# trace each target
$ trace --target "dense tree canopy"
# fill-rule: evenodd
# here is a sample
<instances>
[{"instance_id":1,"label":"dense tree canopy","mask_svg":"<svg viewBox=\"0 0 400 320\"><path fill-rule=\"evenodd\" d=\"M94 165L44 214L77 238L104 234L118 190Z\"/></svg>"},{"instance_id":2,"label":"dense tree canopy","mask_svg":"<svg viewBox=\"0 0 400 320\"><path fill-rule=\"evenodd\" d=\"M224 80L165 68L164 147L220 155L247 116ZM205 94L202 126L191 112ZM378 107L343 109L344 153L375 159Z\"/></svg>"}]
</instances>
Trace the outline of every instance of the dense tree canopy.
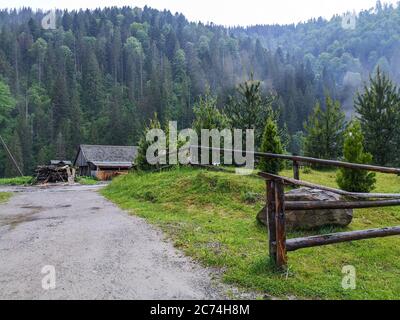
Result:
<instances>
[{"instance_id":1,"label":"dense tree canopy","mask_svg":"<svg viewBox=\"0 0 400 320\"><path fill-rule=\"evenodd\" d=\"M216 108L249 106L247 117L234 118L251 127L257 123L260 141L266 117L252 113L269 102L279 113L278 125L292 138L287 144L297 150L304 123L318 100L325 107L324 95L326 91L348 109L352 106L355 92L377 66L385 67L399 63L400 9L382 5L375 11L364 11L359 15L356 31L342 30L340 16L329 20L317 19L296 25L278 26L257 26L249 28L227 28L215 25L189 22L183 15L148 8L114 7L104 9L56 12L57 21L55 30L43 30L41 20L46 13L25 8L20 10L0 10L0 81L10 92L11 105L0 110L0 122L5 116L10 117L0 129L8 143L19 140L24 171L30 174L36 164L45 162L57 155L72 159L79 143L106 144L137 144L142 132L156 111L162 124L169 120L177 120L180 128L191 127L195 116L193 106L209 87L216 100ZM5 173L5 152L0 148L0 177ZM400 80L399 68L389 68L390 76L396 81ZM242 93L235 90L241 82L244 86ZM256 93L253 97L246 96L246 91ZM246 83L252 73L255 80ZM271 95L275 97L274 101L268 100Z\"/></svg>"}]
</instances>

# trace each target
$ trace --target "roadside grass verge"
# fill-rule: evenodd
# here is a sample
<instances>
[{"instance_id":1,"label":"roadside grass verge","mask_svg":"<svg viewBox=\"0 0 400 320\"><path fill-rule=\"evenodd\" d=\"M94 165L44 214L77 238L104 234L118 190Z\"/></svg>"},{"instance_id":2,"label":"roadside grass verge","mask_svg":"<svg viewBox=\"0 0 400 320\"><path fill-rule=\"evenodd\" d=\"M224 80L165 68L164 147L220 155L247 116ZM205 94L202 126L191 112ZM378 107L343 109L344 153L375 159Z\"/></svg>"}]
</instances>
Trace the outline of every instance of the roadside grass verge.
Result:
<instances>
[{"instance_id":1,"label":"roadside grass verge","mask_svg":"<svg viewBox=\"0 0 400 320\"><path fill-rule=\"evenodd\" d=\"M6 202L12 197L12 193L2 192L0 192L0 204Z\"/></svg>"},{"instance_id":2,"label":"roadside grass verge","mask_svg":"<svg viewBox=\"0 0 400 320\"><path fill-rule=\"evenodd\" d=\"M76 181L81 184L84 185L94 185L99 184L99 181L96 179L92 177L77 177Z\"/></svg>"},{"instance_id":3,"label":"roadside grass verge","mask_svg":"<svg viewBox=\"0 0 400 320\"><path fill-rule=\"evenodd\" d=\"M259 292L261 296L265 294L285 298L292 296L309 299L399 299L400 293L400 237L368 240L307 249L289 253L289 272L284 274L277 272L269 262L268 255L267 230L256 221L256 215L263 206L265 197L265 182L255 177L245 177L227 173L220 173L188 168L179 168L159 173L135 173L115 179L108 187L101 191L103 195L123 208L158 226L172 239L177 247L206 266L216 267L221 270L225 282ZM400 225L400 208L356 209L353 222L348 229L330 228L313 232L297 232L289 234L289 238L326 233ZM329 186L335 186L336 171L312 171L308 173L301 172L301 179ZM381 174L377 174L377 192L400 193L400 177ZM343 277L342 268L348 265L354 266L357 271L357 290L344 290L341 285ZM288 170L281 173L290 177L292 172Z\"/></svg>"},{"instance_id":4,"label":"roadside grass verge","mask_svg":"<svg viewBox=\"0 0 400 320\"><path fill-rule=\"evenodd\" d=\"M33 178L29 176L24 176L24 177L6 178L0 178L0 185L10 185L14 186L19 185L28 185L32 183L32 180Z\"/></svg>"}]
</instances>

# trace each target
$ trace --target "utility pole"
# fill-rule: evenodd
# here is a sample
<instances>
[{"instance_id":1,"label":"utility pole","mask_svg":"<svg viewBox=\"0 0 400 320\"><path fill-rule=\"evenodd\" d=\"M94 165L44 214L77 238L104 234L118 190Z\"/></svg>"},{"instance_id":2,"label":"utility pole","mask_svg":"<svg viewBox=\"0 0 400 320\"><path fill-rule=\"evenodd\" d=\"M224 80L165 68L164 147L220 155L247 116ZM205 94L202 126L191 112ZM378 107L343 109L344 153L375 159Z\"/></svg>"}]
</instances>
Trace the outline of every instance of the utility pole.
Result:
<instances>
[{"instance_id":1,"label":"utility pole","mask_svg":"<svg viewBox=\"0 0 400 320\"><path fill-rule=\"evenodd\" d=\"M21 176L25 176L24 175L22 171L16 161L12 154L7 145L3 139L1 135L0 136L0 141L4 147L10 159L13 163L15 167L18 171Z\"/></svg>"}]
</instances>

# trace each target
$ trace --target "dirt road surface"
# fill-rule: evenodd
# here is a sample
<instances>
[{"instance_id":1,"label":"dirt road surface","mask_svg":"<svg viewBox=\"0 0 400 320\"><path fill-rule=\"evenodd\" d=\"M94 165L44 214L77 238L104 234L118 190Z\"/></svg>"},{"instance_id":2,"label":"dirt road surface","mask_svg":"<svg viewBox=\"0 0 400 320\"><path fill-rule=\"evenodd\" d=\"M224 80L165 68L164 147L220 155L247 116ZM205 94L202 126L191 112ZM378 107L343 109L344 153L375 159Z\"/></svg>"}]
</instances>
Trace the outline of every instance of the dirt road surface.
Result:
<instances>
[{"instance_id":1,"label":"dirt road surface","mask_svg":"<svg viewBox=\"0 0 400 320\"><path fill-rule=\"evenodd\" d=\"M216 299L221 298L209 270L199 267L175 249L172 244L165 240L161 232L141 219L129 215L99 195L97 186L55 186L47 188L32 187L24 188L20 187L0 188L0 191L12 191L15 195L7 204L0 204L0 299ZM55 289L49 289L53 283L55 279Z\"/></svg>"}]
</instances>

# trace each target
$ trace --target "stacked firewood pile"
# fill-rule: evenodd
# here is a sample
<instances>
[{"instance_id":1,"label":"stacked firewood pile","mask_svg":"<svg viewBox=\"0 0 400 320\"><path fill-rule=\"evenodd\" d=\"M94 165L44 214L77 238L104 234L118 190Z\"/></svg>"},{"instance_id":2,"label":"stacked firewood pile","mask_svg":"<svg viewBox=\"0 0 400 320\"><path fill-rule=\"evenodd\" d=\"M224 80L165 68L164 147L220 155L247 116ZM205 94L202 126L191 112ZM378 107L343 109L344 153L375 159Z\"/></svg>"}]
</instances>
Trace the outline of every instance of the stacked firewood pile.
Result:
<instances>
[{"instance_id":1,"label":"stacked firewood pile","mask_svg":"<svg viewBox=\"0 0 400 320\"><path fill-rule=\"evenodd\" d=\"M68 183L74 182L75 176L75 170L70 168L70 166L63 166L49 165L47 166L38 166L36 170L35 169L36 175L36 180L35 178L36 183L44 184L45 183L56 183L61 182Z\"/></svg>"}]
</instances>

